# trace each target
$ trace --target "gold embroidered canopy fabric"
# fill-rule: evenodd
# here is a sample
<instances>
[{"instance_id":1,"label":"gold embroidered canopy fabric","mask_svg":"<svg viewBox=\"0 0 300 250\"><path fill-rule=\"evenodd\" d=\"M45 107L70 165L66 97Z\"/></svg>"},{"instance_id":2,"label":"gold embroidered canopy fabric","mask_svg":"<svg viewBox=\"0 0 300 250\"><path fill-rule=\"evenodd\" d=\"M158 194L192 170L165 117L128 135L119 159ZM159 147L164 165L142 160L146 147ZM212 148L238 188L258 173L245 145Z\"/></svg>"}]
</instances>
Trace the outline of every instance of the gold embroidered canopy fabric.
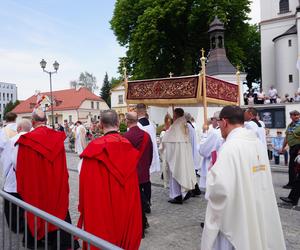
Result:
<instances>
[{"instance_id":1,"label":"gold embroidered canopy fabric","mask_svg":"<svg viewBox=\"0 0 300 250\"><path fill-rule=\"evenodd\" d=\"M202 78L197 75L193 76L179 77L145 80L129 81L126 87L127 104L136 104L142 102L149 105L154 105L158 106L162 105L183 104L198 104L202 102L203 91ZM207 86L207 101L211 103L225 104L232 103L237 103L238 97L238 86L234 84L227 82L208 76L206 76Z\"/></svg>"}]
</instances>

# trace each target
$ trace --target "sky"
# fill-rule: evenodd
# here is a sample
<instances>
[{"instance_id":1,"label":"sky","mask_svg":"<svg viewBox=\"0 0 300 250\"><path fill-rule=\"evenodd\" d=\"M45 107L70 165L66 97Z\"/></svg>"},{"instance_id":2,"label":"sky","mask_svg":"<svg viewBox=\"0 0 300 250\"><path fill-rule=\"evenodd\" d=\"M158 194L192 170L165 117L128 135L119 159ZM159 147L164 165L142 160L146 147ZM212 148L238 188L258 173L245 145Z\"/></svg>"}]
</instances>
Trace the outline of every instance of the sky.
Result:
<instances>
[{"instance_id":1,"label":"sky","mask_svg":"<svg viewBox=\"0 0 300 250\"><path fill-rule=\"evenodd\" d=\"M99 94L105 73L110 77L117 77L118 58L125 55L125 49L119 46L109 24L113 13L115 0L89 0L85 1L73 0L1 0L0 7L0 82L16 83L18 90L18 99L22 100L28 98L34 94L36 90L49 91L49 74L43 73L39 63L43 58L47 63L46 70L52 70L55 59L60 65L58 72L52 76L53 90L69 88L70 81L78 79L80 73L86 71L96 76L99 89L94 93ZM251 23L258 23L260 19L259 0L253 0L251 7Z\"/></svg>"}]
</instances>

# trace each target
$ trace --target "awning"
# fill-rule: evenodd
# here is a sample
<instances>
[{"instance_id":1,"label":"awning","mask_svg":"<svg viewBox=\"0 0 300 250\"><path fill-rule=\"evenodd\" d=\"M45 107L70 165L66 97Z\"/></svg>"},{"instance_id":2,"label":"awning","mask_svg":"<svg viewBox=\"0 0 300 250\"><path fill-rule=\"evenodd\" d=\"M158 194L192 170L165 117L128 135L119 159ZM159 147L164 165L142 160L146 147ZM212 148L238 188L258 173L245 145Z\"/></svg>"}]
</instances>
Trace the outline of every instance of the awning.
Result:
<instances>
[{"instance_id":1,"label":"awning","mask_svg":"<svg viewBox=\"0 0 300 250\"><path fill-rule=\"evenodd\" d=\"M143 103L147 105L156 106L185 105L197 106L202 104L203 100L203 80L202 76L196 75L189 76L166 78L129 81L125 83L126 95L126 100L127 104L134 104ZM239 89L237 84L230 83L210 76L206 76L206 93L208 103L226 105L237 105L239 97L238 93Z\"/></svg>"}]
</instances>

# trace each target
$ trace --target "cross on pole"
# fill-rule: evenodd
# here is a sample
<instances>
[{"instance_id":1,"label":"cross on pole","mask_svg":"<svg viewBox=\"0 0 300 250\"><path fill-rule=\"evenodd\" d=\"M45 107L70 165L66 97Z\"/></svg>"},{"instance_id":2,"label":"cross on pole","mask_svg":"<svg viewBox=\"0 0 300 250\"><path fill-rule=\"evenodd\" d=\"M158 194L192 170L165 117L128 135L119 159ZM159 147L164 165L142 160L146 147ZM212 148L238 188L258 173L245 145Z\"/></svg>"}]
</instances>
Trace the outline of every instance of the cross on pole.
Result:
<instances>
[{"instance_id":1,"label":"cross on pole","mask_svg":"<svg viewBox=\"0 0 300 250\"><path fill-rule=\"evenodd\" d=\"M170 79L171 78L172 78L174 74L171 72L169 74Z\"/></svg>"}]
</instances>

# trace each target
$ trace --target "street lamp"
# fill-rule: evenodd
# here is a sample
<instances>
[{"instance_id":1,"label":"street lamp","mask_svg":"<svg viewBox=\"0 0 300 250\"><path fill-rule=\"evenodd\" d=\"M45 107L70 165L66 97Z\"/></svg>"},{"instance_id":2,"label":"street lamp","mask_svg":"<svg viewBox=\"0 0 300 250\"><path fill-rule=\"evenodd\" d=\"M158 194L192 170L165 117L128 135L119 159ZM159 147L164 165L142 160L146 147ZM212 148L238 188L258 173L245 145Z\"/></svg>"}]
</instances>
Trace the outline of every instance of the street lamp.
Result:
<instances>
[{"instance_id":1,"label":"street lamp","mask_svg":"<svg viewBox=\"0 0 300 250\"><path fill-rule=\"evenodd\" d=\"M50 98L51 102L51 112L52 120L51 118L52 125L53 130L54 128L54 115L53 104L52 87L52 74L58 73L57 72L57 71L59 68L59 64L56 60L53 65L55 71L49 71L45 70L47 62L43 59L42 60L40 63L41 68L43 69L43 72L48 73L50 77L50 92L51 100Z\"/></svg>"}]
</instances>

